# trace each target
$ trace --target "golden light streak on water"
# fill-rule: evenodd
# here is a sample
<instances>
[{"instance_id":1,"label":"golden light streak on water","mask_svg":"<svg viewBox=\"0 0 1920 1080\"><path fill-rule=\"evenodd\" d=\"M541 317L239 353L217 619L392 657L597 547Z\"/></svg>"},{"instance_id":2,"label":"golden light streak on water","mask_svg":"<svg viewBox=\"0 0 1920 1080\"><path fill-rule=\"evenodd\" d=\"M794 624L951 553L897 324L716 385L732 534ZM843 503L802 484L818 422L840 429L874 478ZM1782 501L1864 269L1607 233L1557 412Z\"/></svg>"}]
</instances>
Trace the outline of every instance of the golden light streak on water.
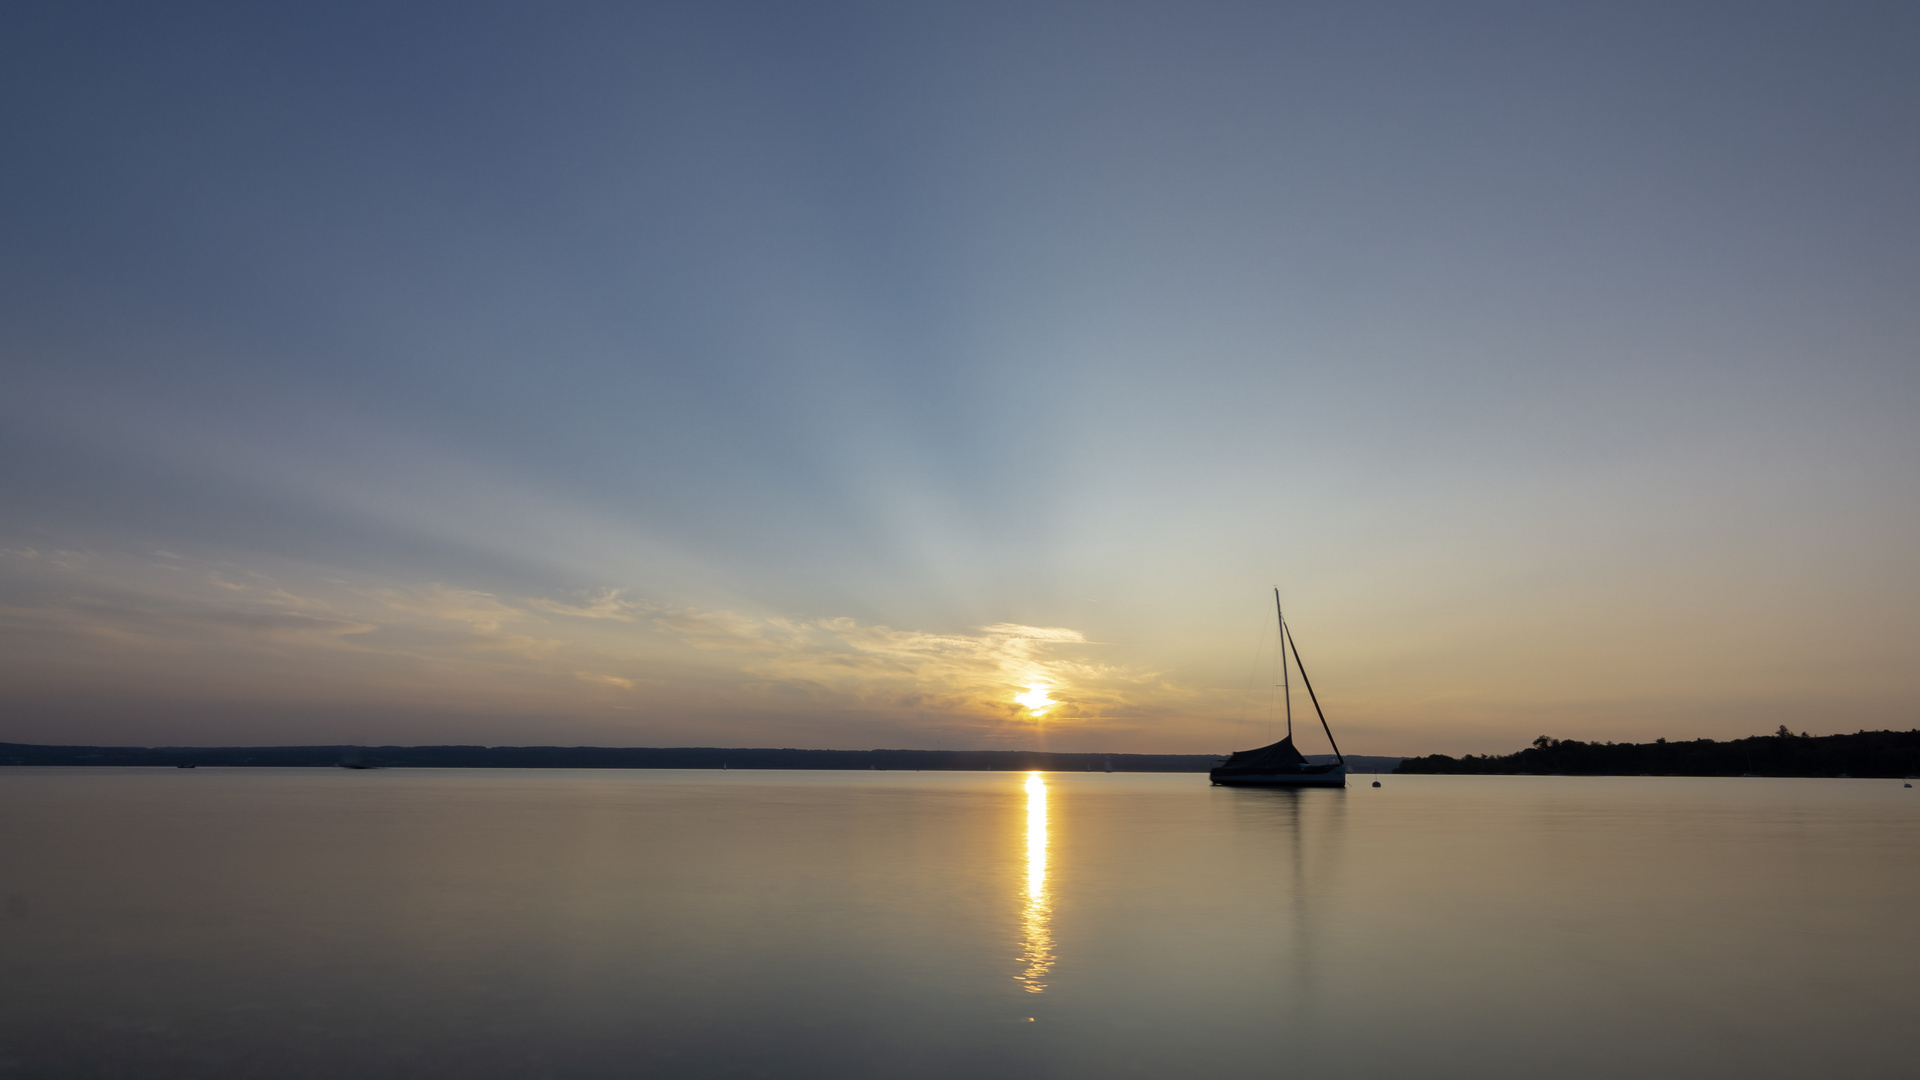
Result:
<instances>
[{"instance_id":1,"label":"golden light streak on water","mask_svg":"<svg viewBox=\"0 0 1920 1080\"><path fill-rule=\"evenodd\" d=\"M1043 993L1046 988L1045 977L1055 962L1050 924L1050 901L1047 889L1048 831L1047 787L1039 771L1029 772L1025 787L1028 797L1027 834L1027 884L1023 919L1025 935L1024 948L1020 959L1027 967L1015 978L1029 993Z\"/></svg>"}]
</instances>

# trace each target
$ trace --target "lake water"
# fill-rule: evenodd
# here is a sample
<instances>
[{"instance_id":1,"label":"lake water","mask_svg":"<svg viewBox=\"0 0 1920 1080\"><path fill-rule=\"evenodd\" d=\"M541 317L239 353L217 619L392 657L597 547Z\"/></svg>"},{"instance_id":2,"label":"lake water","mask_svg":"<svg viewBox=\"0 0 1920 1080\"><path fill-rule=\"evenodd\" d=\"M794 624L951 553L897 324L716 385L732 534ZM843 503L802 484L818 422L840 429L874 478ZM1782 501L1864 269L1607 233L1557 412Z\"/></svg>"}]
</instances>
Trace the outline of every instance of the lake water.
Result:
<instances>
[{"instance_id":1,"label":"lake water","mask_svg":"<svg viewBox=\"0 0 1920 1080\"><path fill-rule=\"evenodd\" d=\"M1275 792L1212 788L1201 775L1099 774L0 768L0 1077L1173 1077L1219 1075L1346 1077L1792 1077L1914 1074L1920 1063L1920 791L1886 780L1482 777L1357 777L1348 791Z\"/></svg>"}]
</instances>

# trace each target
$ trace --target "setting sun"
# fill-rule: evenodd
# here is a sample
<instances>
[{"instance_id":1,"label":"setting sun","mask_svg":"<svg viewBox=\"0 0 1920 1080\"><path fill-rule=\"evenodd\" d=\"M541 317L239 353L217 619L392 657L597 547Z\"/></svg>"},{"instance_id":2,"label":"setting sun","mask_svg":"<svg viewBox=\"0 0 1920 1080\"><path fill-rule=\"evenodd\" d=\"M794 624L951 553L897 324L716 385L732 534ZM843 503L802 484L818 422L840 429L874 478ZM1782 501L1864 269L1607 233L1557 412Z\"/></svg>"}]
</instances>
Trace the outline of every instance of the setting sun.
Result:
<instances>
[{"instance_id":1,"label":"setting sun","mask_svg":"<svg viewBox=\"0 0 1920 1080\"><path fill-rule=\"evenodd\" d=\"M1050 687L1045 684L1034 684L1029 686L1026 693L1015 695L1014 700L1035 715L1040 715L1058 703L1049 697Z\"/></svg>"}]
</instances>

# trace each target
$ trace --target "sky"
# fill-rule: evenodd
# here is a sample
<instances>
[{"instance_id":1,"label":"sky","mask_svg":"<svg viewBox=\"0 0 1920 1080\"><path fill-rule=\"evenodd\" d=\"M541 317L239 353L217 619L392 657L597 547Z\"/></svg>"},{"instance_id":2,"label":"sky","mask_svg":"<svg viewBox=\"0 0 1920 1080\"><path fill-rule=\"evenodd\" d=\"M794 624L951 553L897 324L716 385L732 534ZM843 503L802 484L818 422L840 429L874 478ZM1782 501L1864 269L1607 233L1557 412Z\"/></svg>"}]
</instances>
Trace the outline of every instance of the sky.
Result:
<instances>
[{"instance_id":1,"label":"sky","mask_svg":"<svg viewBox=\"0 0 1920 1080\"><path fill-rule=\"evenodd\" d=\"M0 741L146 745L424 743L970 748L1221 754L1275 737L1273 588L1343 750L1368 754L1511 752L1536 736L1625 741L1920 727L1920 8L1907 4L872 3L420 4L8 3L0 29Z\"/></svg>"}]
</instances>

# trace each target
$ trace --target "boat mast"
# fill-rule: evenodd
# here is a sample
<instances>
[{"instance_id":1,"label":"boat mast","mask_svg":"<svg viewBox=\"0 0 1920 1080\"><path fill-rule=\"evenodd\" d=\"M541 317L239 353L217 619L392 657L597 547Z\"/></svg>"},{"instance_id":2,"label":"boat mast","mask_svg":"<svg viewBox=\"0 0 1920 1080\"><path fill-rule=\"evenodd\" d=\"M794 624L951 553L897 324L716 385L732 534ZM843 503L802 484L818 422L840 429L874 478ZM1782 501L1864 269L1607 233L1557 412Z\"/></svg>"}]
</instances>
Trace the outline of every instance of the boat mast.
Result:
<instances>
[{"instance_id":1,"label":"boat mast","mask_svg":"<svg viewBox=\"0 0 1920 1080\"><path fill-rule=\"evenodd\" d=\"M1278 588L1275 587L1276 616L1281 634L1280 653L1283 681L1283 698L1285 702L1287 738L1291 739L1293 735L1291 717L1290 690L1287 672L1285 626Z\"/></svg>"},{"instance_id":2,"label":"boat mast","mask_svg":"<svg viewBox=\"0 0 1920 1080\"><path fill-rule=\"evenodd\" d=\"M1338 764L1344 765L1344 757L1339 750L1314 693L1309 679L1300 660L1290 632L1283 620L1281 630L1285 645L1292 649L1294 660L1302 673L1303 683L1306 687L1325 731L1338 759Z\"/></svg>"}]
</instances>

